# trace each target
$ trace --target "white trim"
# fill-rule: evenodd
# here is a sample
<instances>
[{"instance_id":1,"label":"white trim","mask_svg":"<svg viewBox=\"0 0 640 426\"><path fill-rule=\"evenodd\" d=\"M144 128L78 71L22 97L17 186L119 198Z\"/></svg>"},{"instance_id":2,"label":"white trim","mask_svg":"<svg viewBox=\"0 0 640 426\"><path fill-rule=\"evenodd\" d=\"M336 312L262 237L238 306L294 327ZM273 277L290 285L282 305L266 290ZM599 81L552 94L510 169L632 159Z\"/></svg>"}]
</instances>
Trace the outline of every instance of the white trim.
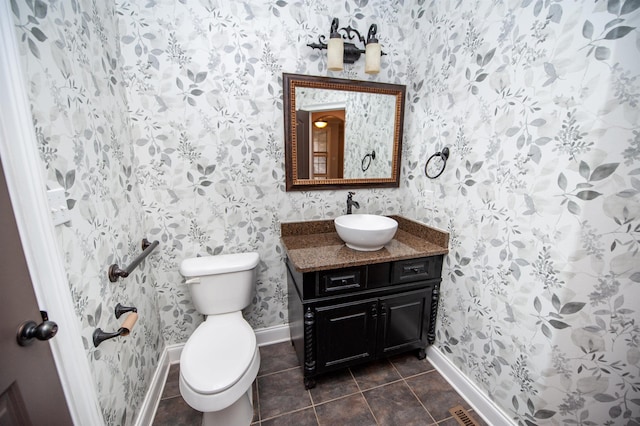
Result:
<instances>
[{"instance_id":1,"label":"white trim","mask_svg":"<svg viewBox=\"0 0 640 426\"><path fill-rule=\"evenodd\" d=\"M167 379L171 362L171 355L168 348L166 347L162 354L143 402L139 408L138 415L134 423L135 426L141 426L152 425ZM178 346L173 344L172 348ZM184 345L179 345L180 349Z\"/></svg>"},{"instance_id":2,"label":"white trim","mask_svg":"<svg viewBox=\"0 0 640 426\"><path fill-rule=\"evenodd\" d=\"M283 342L290 340L289 325L284 323L283 325L279 325L255 330L256 337L258 346L263 346L270 345Z\"/></svg>"},{"instance_id":3,"label":"white trim","mask_svg":"<svg viewBox=\"0 0 640 426\"><path fill-rule=\"evenodd\" d=\"M182 350L184 346L184 343L180 343L182 344L178 344L170 345L165 347L165 351L167 352L167 357L170 365L177 364L180 362L180 358Z\"/></svg>"},{"instance_id":4,"label":"white trim","mask_svg":"<svg viewBox=\"0 0 640 426\"><path fill-rule=\"evenodd\" d=\"M436 347L430 346L427 350L427 359L463 398L470 404L474 411L488 424L494 426L515 426L516 424L491 400L471 381Z\"/></svg>"},{"instance_id":5,"label":"white trim","mask_svg":"<svg viewBox=\"0 0 640 426\"><path fill-rule=\"evenodd\" d=\"M0 154L21 240L37 300L41 309L48 311L49 317L59 325L59 331L55 338L49 341L68 406L74 425L100 425L104 424L90 370L81 339L81 329L75 314L66 272L63 265L49 211L35 133L28 100L15 31L15 26L7 0L0 3L0 103Z\"/></svg>"}]
</instances>

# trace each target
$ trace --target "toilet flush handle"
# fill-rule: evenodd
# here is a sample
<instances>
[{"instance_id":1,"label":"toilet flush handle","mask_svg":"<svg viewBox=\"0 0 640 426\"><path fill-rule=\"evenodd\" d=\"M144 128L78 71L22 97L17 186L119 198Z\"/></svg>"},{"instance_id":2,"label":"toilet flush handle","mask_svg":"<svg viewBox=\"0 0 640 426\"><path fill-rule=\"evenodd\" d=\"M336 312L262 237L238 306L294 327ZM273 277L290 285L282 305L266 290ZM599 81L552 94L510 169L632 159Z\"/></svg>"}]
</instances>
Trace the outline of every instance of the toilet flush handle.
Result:
<instances>
[{"instance_id":1,"label":"toilet flush handle","mask_svg":"<svg viewBox=\"0 0 640 426\"><path fill-rule=\"evenodd\" d=\"M189 285L192 284L199 284L200 282L200 278L198 277L196 278L187 279L185 282L185 284Z\"/></svg>"}]
</instances>

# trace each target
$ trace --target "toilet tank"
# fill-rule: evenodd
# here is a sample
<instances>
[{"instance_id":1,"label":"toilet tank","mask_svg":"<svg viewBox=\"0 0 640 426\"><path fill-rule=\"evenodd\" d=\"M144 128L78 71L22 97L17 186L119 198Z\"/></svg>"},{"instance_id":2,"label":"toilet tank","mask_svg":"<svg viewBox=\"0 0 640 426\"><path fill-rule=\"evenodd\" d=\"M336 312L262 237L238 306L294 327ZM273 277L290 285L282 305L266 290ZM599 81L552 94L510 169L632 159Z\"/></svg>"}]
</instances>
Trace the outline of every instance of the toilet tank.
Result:
<instances>
[{"instance_id":1,"label":"toilet tank","mask_svg":"<svg viewBox=\"0 0 640 426\"><path fill-rule=\"evenodd\" d=\"M251 303L255 287L256 272L259 261L259 253L252 252L248 253L231 254L184 259L180 267L180 273L186 278L186 282L189 286L194 306L199 313L206 315L213 315L240 311Z\"/></svg>"}]
</instances>

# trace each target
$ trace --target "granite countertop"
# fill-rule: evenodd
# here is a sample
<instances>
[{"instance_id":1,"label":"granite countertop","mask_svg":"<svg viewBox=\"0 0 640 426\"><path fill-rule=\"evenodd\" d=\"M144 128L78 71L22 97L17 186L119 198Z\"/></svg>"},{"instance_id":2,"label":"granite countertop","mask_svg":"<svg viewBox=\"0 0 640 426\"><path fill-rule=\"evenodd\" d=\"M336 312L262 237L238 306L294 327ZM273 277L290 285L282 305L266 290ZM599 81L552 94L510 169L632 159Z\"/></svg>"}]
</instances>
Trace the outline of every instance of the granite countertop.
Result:
<instances>
[{"instance_id":1,"label":"granite countertop","mask_svg":"<svg viewBox=\"0 0 640 426\"><path fill-rule=\"evenodd\" d=\"M309 272L354 266L445 254L448 253L449 234L448 233L402 217L393 215L388 216L398 221L398 229L392 241L380 250L369 252L357 251L347 247L335 231L333 220L326 220L286 223L281 223L281 240L291 262L299 272Z\"/></svg>"}]
</instances>

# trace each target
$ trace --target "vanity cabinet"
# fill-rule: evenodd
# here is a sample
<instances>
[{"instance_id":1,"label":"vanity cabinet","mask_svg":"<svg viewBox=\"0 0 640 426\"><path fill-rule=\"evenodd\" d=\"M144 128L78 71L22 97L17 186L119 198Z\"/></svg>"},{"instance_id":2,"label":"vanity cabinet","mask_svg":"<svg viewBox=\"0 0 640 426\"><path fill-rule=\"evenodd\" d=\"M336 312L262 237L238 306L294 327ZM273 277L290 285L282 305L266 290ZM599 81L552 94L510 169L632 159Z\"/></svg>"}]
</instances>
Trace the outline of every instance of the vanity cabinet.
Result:
<instances>
[{"instance_id":1,"label":"vanity cabinet","mask_svg":"<svg viewBox=\"0 0 640 426\"><path fill-rule=\"evenodd\" d=\"M315 387L315 377L319 374L412 350L416 350L419 359L426 357L426 347L433 343L443 255L408 259L343 268L300 273L287 257L289 321L291 338L304 373L304 384L307 389Z\"/></svg>"}]
</instances>

